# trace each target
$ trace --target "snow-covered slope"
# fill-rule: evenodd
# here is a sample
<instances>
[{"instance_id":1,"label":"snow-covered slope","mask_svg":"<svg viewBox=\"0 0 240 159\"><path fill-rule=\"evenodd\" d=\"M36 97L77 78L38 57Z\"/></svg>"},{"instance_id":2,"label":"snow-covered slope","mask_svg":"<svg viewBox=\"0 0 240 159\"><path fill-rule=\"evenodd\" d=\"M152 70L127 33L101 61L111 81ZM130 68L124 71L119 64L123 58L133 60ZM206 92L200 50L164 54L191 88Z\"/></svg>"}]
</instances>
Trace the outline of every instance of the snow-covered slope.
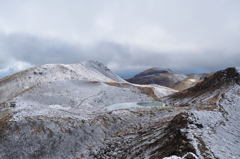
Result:
<instances>
[{"instance_id":1,"label":"snow-covered slope","mask_svg":"<svg viewBox=\"0 0 240 159\"><path fill-rule=\"evenodd\" d=\"M3 79L0 82L0 102L3 105L14 105L15 118L22 118L28 116L33 116L40 115L65 117L74 116L80 118L85 118L95 112L101 112L106 107L113 104L125 102L136 102L157 100L160 97L168 95L175 92L175 91L169 88L156 86L141 86L129 84L118 76L110 71L107 67L100 63L95 61L86 61L79 64L64 65L62 64L49 64L27 70L13 75Z\"/></svg>"},{"instance_id":2,"label":"snow-covered slope","mask_svg":"<svg viewBox=\"0 0 240 159\"><path fill-rule=\"evenodd\" d=\"M238 148L240 147L239 129L240 75L238 69L232 68L217 72L192 88L174 94L163 98L159 98L170 94L176 91L168 88L151 85L137 85L124 82L99 63L88 62L75 67L67 65L64 70L61 65L48 65L46 72L42 73L42 67L34 68L5 79L0 82L1 89L7 91L14 92L14 88L23 91L6 100L5 95L0 98L4 101L0 106L0 158L5 159L11 158L68 159L84 158L89 159L130 159L134 158L147 159L239 159L240 155ZM144 106L134 107L134 103L155 101L159 99L159 106ZM122 108L106 109L113 105L121 105ZM81 68L78 73L68 70L77 70ZM88 73L82 73L85 67ZM51 66L55 69L50 69Z\"/></svg>"},{"instance_id":3,"label":"snow-covered slope","mask_svg":"<svg viewBox=\"0 0 240 159\"><path fill-rule=\"evenodd\" d=\"M37 67L32 68L28 70L9 76L0 80L0 103L4 102L5 99L10 99L25 91L43 83L53 82L55 81L78 80L96 81L103 82L126 82L115 74L114 74L106 67L102 64L98 62L94 61L87 61L82 63L76 64L64 65L66 64L48 64Z\"/></svg>"},{"instance_id":4,"label":"snow-covered slope","mask_svg":"<svg viewBox=\"0 0 240 159\"><path fill-rule=\"evenodd\" d=\"M105 123L108 119L105 120L106 115L116 112L122 112L119 114L129 114L129 112L141 109L134 108L130 108L112 111L108 111L106 108L111 105L118 103L156 101L161 97L175 92L174 90L165 87L143 86L133 85L125 81L113 73L103 65L97 62L90 61L79 64L66 65L58 64L50 64L37 67L21 72L5 78L0 81L0 97L1 101L0 108L0 158L58 158L89 158L94 149L99 149L108 135L112 134L112 127L110 130ZM123 115L116 115L116 122L118 117ZM115 125L119 128L123 126Z\"/></svg>"},{"instance_id":5,"label":"snow-covered slope","mask_svg":"<svg viewBox=\"0 0 240 159\"><path fill-rule=\"evenodd\" d=\"M126 82L126 81L122 79L122 78L115 74L111 72L111 70L101 63L97 61L86 61L82 63L86 68L90 68L97 71L98 72L111 79L116 82ZM99 81L100 77L98 80L95 81ZM94 76L95 78L95 75Z\"/></svg>"},{"instance_id":6,"label":"snow-covered slope","mask_svg":"<svg viewBox=\"0 0 240 159\"><path fill-rule=\"evenodd\" d=\"M130 102L152 101L155 99L142 92L136 87L125 87L125 88L113 86L104 83L78 80L68 80L66 81L56 81L49 83L43 84L28 91L14 98L9 102L5 102L6 105L12 105L8 103L14 103L15 107L10 110L14 113L14 120L18 120L27 117L41 116L56 117L62 117L66 118L69 117L81 119L85 119L90 118L92 115L102 113L106 107L115 103Z\"/></svg>"},{"instance_id":7,"label":"snow-covered slope","mask_svg":"<svg viewBox=\"0 0 240 159\"><path fill-rule=\"evenodd\" d=\"M198 84L194 87L189 89L182 92L177 93L169 97L165 100L170 104L183 107L187 106L192 108L192 118L198 122L200 128L196 129L190 129L187 135L191 136L192 143L195 145L197 151L196 152L199 158L227 159L229 158L236 159L240 158L240 153L239 149L240 145L240 114L240 93L240 74L239 69L233 68L229 68L222 71L217 72L208 78L204 81ZM199 146L201 142L203 146Z\"/></svg>"}]
</instances>

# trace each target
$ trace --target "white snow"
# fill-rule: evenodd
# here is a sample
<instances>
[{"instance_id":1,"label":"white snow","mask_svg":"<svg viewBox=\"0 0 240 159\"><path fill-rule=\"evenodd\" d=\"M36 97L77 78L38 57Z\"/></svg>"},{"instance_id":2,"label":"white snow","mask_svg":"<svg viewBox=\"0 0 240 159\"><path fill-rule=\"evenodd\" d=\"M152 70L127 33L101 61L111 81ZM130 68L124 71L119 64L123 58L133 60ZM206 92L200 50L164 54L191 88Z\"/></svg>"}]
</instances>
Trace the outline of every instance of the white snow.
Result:
<instances>
[{"instance_id":1,"label":"white snow","mask_svg":"<svg viewBox=\"0 0 240 159\"><path fill-rule=\"evenodd\" d=\"M240 98L239 93L240 87L239 85L235 85L234 87L230 89L227 93L224 94L224 100L220 101L219 104L221 108L221 111L205 111L207 112L196 111L195 114L199 120L203 125L205 125L203 130L201 131L202 135L201 135L204 140L206 143L211 149L215 156L216 157L226 159L230 158L233 159L239 159L240 157L239 149L240 145L240 121L240 114L239 116L240 108L239 104L240 102Z\"/></svg>"},{"instance_id":2,"label":"white snow","mask_svg":"<svg viewBox=\"0 0 240 159\"><path fill-rule=\"evenodd\" d=\"M196 82L198 80L194 79L187 79L191 82Z\"/></svg>"},{"instance_id":3,"label":"white snow","mask_svg":"<svg viewBox=\"0 0 240 159\"><path fill-rule=\"evenodd\" d=\"M25 93L17 97L13 100L16 102L16 107L11 110L16 112L15 117L16 120L25 116L34 116L38 115L53 116L64 116L68 117L73 116L77 118L87 118L91 117L91 114L98 113L105 111L107 106L112 105L118 103L130 102L134 102L153 101L153 99L145 94L141 93L139 89L135 87L117 87L108 85L104 83L98 82L85 81L75 80L70 80L66 81L57 81L50 83L45 84L38 87L31 91Z\"/></svg>"},{"instance_id":4,"label":"white snow","mask_svg":"<svg viewBox=\"0 0 240 159\"><path fill-rule=\"evenodd\" d=\"M68 107L64 106L66 107L59 105L55 104L57 105L49 105L49 108L63 110L68 110L72 108L70 107Z\"/></svg>"},{"instance_id":5,"label":"white snow","mask_svg":"<svg viewBox=\"0 0 240 159\"><path fill-rule=\"evenodd\" d=\"M16 96L20 93L26 90L31 88L42 84L56 81L77 80L97 81L100 82L126 82L103 65L97 62L91 61L81 63L77 64L68 64L70 65L62 64L48 64L37 67L35 67L0 80L1 83L5 83L0 85L0 103L1 103Z\"/></svg>"},{"instance_id":6,"label":"white snow","mask_svg":"<svg viewBox=\"0 0 240 159\"><path fill-rule=\"evenodd\" d=\"M165 157L162 159L182 159L184 158L180 157L173 155L175 156Z\"/></svg>"},{"instance_id":7,"label":"white snow","mask_svg":"<svg viewBox=\"0 0 240 159\"><path fill-rule=\"evenodd\" d=\"M162 159L190 159L188 156L191 156L191 159L197 159L199 158L193 153L189 152L187 153L182 157L181 157L174 155L169 157L165 157Z\"/></svg>"},{"instance_id":8,"label":"white snow","mask_svg":"<svg viewBox=\"0 0 240 159\"><path fill-rule=\"evenodd\" d=\"M13 119L17 120L27 116L36 116L40 115L47 116L51 116L85 118L89 118L92 114L106 111L106 106L117 104L110 109L119 109L137 107L136 103L144 101L153 101L154 99L141 91L140 87L144 88L145 87L153 89L156 96L161 97L168 95L175 92L175 90L165 87L154 85L136 85L128 83L113 73L101 63L94 61L87 61L77 64L71 64L67 65L63 64L47 64L24 71L2 80L0 87L0 103L9 100L9 99L16 102L16 107L11 110L16 113ZM108 85L107 82L119 83L126 82L126 84L122 87ZM124 106L117 103L125 103Z\"/></svg>"},{"instance_id":9,"label":"white snow","mask_svg":"<svg viewBox=\"0 0 240 159\"><path fill-rule=\"evenodd\" d=\"M111 82L120 84L125 81L113 73L103 65L97 62L84 62L80 64L65 65L61 64L53 65L49 64L34 68L18 74L11 78L5 81L0 81L0 102L9 99L15 102L16 106L9 108L14 117L10 120L17 123L28 117L32 118L40 116L42 117L69 118L76 120L94 119L97 115L107 113L115 115L119 112L124 116L132 116L128 119L136 120L133 114L128 113L132 110L136 112L141 109L154 111L153 107L166 106L162 103L157 103L152 97L140 91L139 87L145 87L152 88L156 96L161 97L177 92L169 88L156 85L139 85L127 83L127 85L121 86L108 85L106 82ZM206 147L210 152L209 156L224 159L240 159L239 149L240 145L239 137L240 131L240 117L239 115L240 109L239 105L240 101L240 86L237 84L224 93L224 100L219 101L220 110L215 109L210 111L200 110L190 110L199 123L203 125L203 128L197 128L197 126L191 125L187 128L181 130L181 133L188 133L187 136L196 150L196 155L192 153L188 153L183 156L169 156L162 159L187 159L188 154L196 159L203 159L199 146L199 140L196 136L200 137L203 141ZM169 117L171 112L175 110L164 111L160 116L154 115L147 118L151 123L154 120L159 120L159 117ZM216 95L215 92L210 92L205 99L195 99L203 102ZM102 139L96 135L93 138ZM189 101L189 98L183 100ZM118 110L113 112L107 111ZM162 133L159 130L159 135Z\"/></svg>"},{"instance_id":10,"label":"white snow","mask_svg":"<svg viewBox=\"0 0 240 159\"><path fill-rule=\"evenodd\" d=\"M120 103L114 104L106 107L106 110L110 111L114 110L123 109L136 108L141 107L139 108L154 107L158 107L165 106L164 103L152 101L148 101L150 102L134 102Z\"/></svg>"},{"instance_id":11,"label":"white snow","mask_svg":"<svg viewBox=\"0 0 240 159\"><path fill-rule=\"evenodd\" d=\"M176 90L166 87L158 85L152 85L154 89L154 93L159 97L161 97L168 96L169 95L178 92Z\"/></svg>"},{"instance_id":12,"label":"white snow","mask_svg":"<svg viewBox=\"0 0 240 159\"><path fill-rule=\"evenodd\" d=\"M240 72L240 67L235 67L238 72L239 74Z\"/></svg>"},{"instance_id":13,"label":"white snow","mask_svg":"<svg viewBox=\"0 0 240 159\"><path fill-rule=\"evenodd\" d=\"M147 85L131 84L132 85L138 87L143 87L147 88L145 87L152 88L153 90L155 95L160 98L166 96L170 95L177 92L177 90L167 87L154 84Z\"/></svg>"}]
</instances>

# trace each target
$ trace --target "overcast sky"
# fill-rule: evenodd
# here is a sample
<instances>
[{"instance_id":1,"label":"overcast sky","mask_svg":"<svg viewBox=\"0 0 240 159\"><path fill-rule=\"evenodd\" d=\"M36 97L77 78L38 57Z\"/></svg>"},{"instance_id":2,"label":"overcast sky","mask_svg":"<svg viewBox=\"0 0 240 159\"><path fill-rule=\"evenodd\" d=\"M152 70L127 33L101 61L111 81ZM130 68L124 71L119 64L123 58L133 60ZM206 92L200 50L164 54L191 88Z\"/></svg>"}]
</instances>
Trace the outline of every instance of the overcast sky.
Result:
<instances>
[{"instance_id":1,"label":"overcast sky","mask_svg":"<svg viewBox=\"0 0 240 159\"><path fill-rule=\"evenodd\" d=\"M48 63L75 63L86 60L97 60L103 63L116 72L125 72L144 69L149 67L156 66L167 68L180 71L191 71L195 72L208 71L219 69L229 66L236 66L240 64L240 0L0 0L0 76L24 69L33 66Z\"/></svg>"}]
</instances>

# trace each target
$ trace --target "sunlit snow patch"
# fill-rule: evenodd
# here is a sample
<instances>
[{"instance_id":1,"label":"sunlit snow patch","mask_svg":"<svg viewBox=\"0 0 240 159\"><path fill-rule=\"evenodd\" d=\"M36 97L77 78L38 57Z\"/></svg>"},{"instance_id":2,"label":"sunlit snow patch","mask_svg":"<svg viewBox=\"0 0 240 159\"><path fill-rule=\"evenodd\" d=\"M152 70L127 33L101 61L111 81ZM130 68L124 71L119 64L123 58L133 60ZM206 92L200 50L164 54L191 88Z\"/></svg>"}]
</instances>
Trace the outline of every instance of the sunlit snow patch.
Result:
<instances>
[{"instance_id":1,"label":"sunlit snow patch","mask_svg":"<svg viewBox=\"0 0 240 159\"><path fill-rule=\"evenodd\" d=\"M50 108L64 110L69 110L70 108L71 107L66 107L59 105L49 105Z\"/></svg>"},{"instance_id":2,"label":"sunlit snow patch","mask_svg":"<svg viewBox=\"0 0 240 159\"><path fill-rule=\"evenodd\" d=\"M193 153L190 152L186 153L183 157L179 157L174 155L169 157L165 157L162 159L198 159L198 157Z\"/></svg>"},{"instance_id":3,"label":"sunlit snow patch","mask_svg":"<svg viewBox=\"0 0 240 159\"><path fill-rule=\"evenodd\" d=\"M183 158L176 156L172 156L170 157L166 157L162 159L183 159Z\"/></svg>"},{"instance_id":4,"label":"sunlit snow patch","mask_svg":"<svg viewBox=\"0 0 240 159\"><path fill-rule=\"evenodd\" d=\"M165 104L161 102L155 101L150 101L146 102L134 102L120 103L114 104L107 107L105 108L110 111L120 109L125 109L135 107L158 107L165 106Z\"/></svg>"}]
</instances>

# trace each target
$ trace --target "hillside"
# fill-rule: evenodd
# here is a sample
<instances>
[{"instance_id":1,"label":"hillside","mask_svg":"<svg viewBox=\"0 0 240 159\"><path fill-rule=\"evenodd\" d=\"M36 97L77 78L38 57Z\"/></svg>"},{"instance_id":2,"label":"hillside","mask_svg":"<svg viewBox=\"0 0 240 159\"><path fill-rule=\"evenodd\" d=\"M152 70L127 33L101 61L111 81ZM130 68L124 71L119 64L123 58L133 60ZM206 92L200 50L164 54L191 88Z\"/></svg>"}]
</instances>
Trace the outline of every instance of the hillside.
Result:
<instances>
[{"instance_id":1,"label":"hillside","mask_svg":"<svg viewBox=\"0 0 240 159\"><path fill-rule=\"evenodd\" d=\"M203 149L203 154L204 158L217 158L221 159L234 158L239 158L240 154L238 150L240 143L239 135L240 131L239 127L240 125L239 121L240 117L239 118L240 106L239 108L240 97L239 93L240 89L240 73L238 68L227 68L227 69L219 71L215 73L193 87L178 93L171 95L165 99L165 103L175 106L186 107L190 107L196 111L193 111L193 115L196 121L201 124L201 128L190 132L196 140L201 140L200 142L205 144L199 148Z\"/></svg>"},{"instance_id":2,"label":"hillside","mask_svg":"<svg viewBox=\"0 0 240 159\"><path fill-rule=\"evenodd\" d=\"M119 159L130 159L134 158L145 159L219 159L240 158L238 149L240 141L239 137L240 129L239 119L240 108L238 104L240 98L239 94L240 88L239 84L240 74L238 69L230 68L215 73L193 87L183 91L177 92L169 88L153 85L140 85L128 83L112 73L101 64L93 62L87 62L87 64L77 64L73 73L67 69L62 70L62 65L45 65L27 70L4 79L0 83L0 89L6 91L1 96L0 115L0 158L4 159L13 158L24 158L76 159L80 158L93 159L104 159L108 158ZM41 70L46 67L45 72L39 74L36 70ZM64 68L72 68L72 65L64 65ZM13 92L15 87L18 93Z\"/></svg>"},{"instance_id":3,"label":"hillside","mask_svg":"<svg viewBox=\"0 0 240 159\"><path fill-rule=\"evenodd\" d=\"M0 103L4 101L4 99L10 99L27 90L37 86L38 85L45 84L50 82L59 81L76 80L99 81L104 82L102 81L111 82L126 82L118 76L114 74L106 67L100 63L95 61L87 61L82 63L76 64L67 65L61 64L49 64L36 67L26 70L4 78L0 80Z\"/></svg>"}]
</instances>

